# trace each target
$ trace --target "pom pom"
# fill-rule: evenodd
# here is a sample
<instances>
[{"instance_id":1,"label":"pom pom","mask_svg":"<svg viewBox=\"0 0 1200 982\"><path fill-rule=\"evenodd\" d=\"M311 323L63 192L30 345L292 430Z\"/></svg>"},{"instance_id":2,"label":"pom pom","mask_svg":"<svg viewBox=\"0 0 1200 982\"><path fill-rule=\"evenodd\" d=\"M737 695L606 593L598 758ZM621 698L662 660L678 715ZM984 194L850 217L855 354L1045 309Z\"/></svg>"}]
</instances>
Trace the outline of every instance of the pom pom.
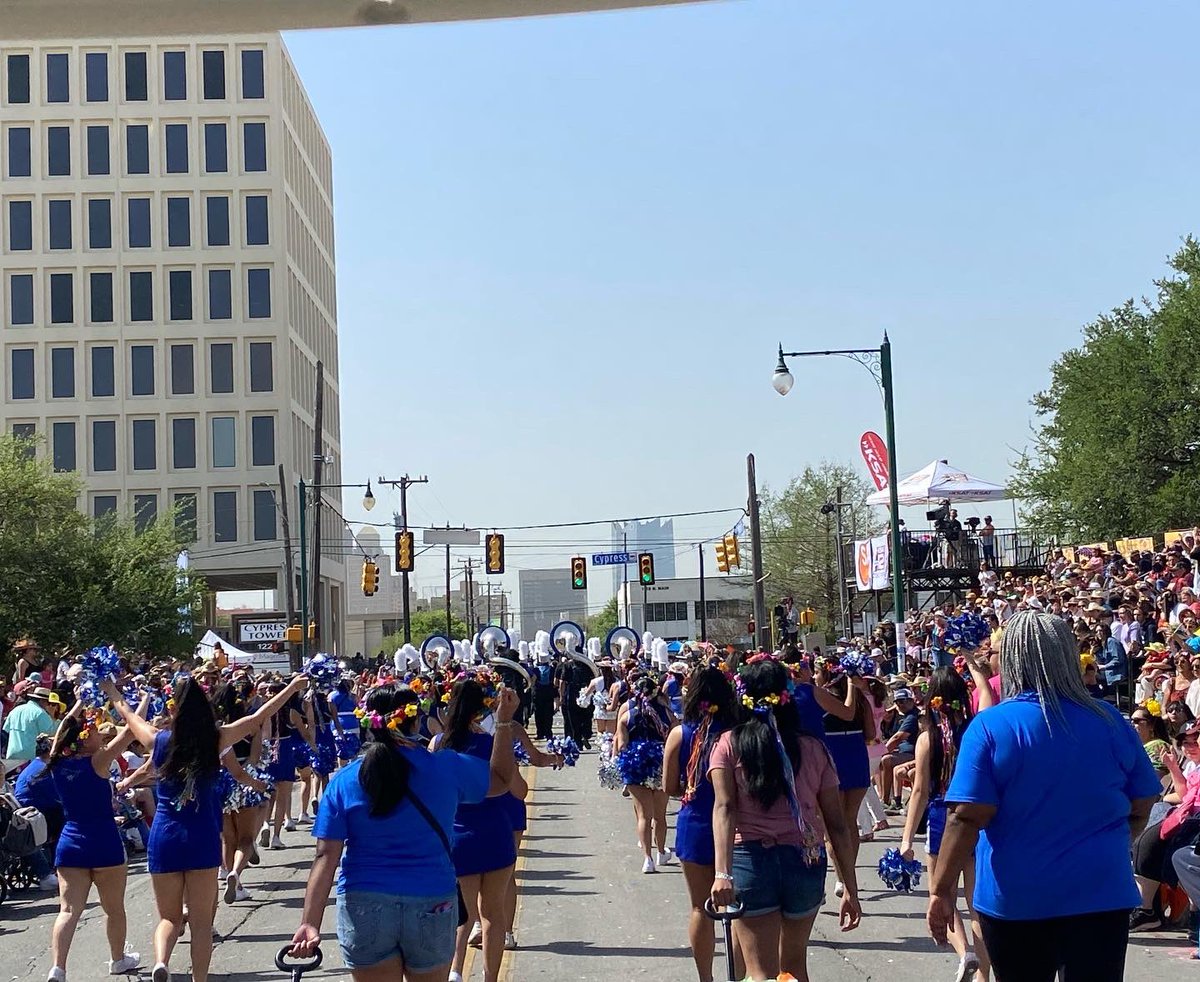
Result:
<instances>
[{"instance_id":1,"label":"pom pom","mask_svg":"<svg viewBox=\"0 0 1200 982\"><path fill-rule=\"evenodd\" d=\"M566 766L574 767L580 756L580 749L572 738L561 739L553 736L546 744L546 753L561 755Z\"/></svg>"},{"instance_id":2,"label":"pom pom","mask_svg":"<svg viewBox=\"0 0 1200 982\"><path fill-rule=\"evenodd\" d=\"M944 640L945 647L951 650L976 650L984 640L990 636L990 628L980 615L970 611L957 615L949 620Z\"/></svg>"},{"instance_id":3,"label":"pom pom","mask_svg":"<svg viewBox=\"0 0 1200 982\"><path fill-rule=\"evenodd\" d=\"M100 687L102 683L116 677L120 671L119 657L116 649L111 646L98 646L93 648L82 657L79 681L79 697L87 708L99 709L108 701Z\"/></svg>"},{"instance_id":4,"label":"pom pom","mask_svg":"<svg viewBox=\"0 0 1200 982\"><path fill-rule=\"evenodd\" d=\"M320 691L331 691L335 688L340 678L340 668L335 660L323 654L318 654L305 663L303 671L309 677L314 688Z\"/></svg>"},{"instance_id":5,"label":"pom pom","mask_svg":"<svg viewBox=\"0 0 1200 982\"><path fill-rule=\"evenodd\" d=\"M522 742L518 740L513 742L513 751L514 757L518 764L525 766L531 765L531 759Z\"/></svg>"},{"instance_id":6,"label":"pom pom","mask_svg":"<svg viewBox=\"0 0 1200 982\"><path fill-rule=\"evenodd\" d=\"M623 785L643 785L649 787L657 787L661 782L663 754L663 743L652 740L636 740L627 746L617 755L616 763Z\"/></svg>"},{"instance_id":7,"label":"pom pom","mask_svg":"<svg viewBox=\"0 0 1200 982\"><path fill-rule=\"evenodd\" d=\"M878 871L880 879L890 889L906 893L912 892L919 884L920 877L923 867L918 860L905 860L896 848L892 848L887 850L879 862Z\"/></svg>"},{"instance_id":8,"label":"pom pom","mask_svg":"<svg viewBox=\"0 0 1200 982\"><path fill-rule=\"evenodd\" d=\"M864 677L873 676L877 670L874 660L864 653L858 652L851 652L842 657L838 663L843 672L849 677Z\"/></svg>"}]
</instances>

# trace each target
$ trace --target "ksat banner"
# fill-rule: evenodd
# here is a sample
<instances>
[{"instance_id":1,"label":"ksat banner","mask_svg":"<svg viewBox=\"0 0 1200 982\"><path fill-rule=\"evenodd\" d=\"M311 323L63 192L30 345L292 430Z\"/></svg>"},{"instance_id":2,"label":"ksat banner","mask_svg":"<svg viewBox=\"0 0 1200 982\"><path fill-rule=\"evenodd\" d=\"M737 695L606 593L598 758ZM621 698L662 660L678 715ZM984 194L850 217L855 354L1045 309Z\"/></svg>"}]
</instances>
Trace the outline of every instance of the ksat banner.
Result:
<instances>
[{"instance_id":1,"label":"ksat banner","mask_svg":"<svg viewBox=\"0 0 1200 982\"><path fill-rule=\"evenodd\" d=\"M856 586L859 591L886 590L889 585L889 559L890 545L888 536L884 535L864 540L855 540L855 564Z\"/></svg>"},{"instance_id":2,"label":"ksat banner","mask_svg":"<svg viewBox=\"0 0 1200 982\"><path fill-rule=\"evenodd\" d=\"M860 438L860 449L865 463L878 492L888 488L888 473L889 467L886 447L879 435L872 431L867 431Z\"/></svg>"}]
</instances>

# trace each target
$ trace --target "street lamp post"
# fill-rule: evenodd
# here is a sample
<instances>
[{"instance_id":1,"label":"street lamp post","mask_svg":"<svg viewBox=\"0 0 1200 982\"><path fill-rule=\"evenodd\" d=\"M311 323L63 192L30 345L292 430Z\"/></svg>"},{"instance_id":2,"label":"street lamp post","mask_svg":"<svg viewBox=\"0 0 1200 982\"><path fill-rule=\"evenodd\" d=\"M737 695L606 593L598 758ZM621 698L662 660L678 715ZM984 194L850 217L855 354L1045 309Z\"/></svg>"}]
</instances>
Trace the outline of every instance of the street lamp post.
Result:
<instances>
[{"instance_id":1,"label":"street lamp post","mask_svg":"<svg viewBox=\"0 0 1200 982\"><path fill-rule=\"evenodd\" d=\"M898 496L898 478L896 457L891 344L886 332L879 348L785 352L779 345L779 357L772 381L773 386L780 395L786 396L794 384L794 379L788 369L785 358L841 355L855 361L868 370L879 386L883 399L885 419L885 435L888 457L888 467L894 620L896 627L898 664L903 670L904 656L901 634L904 612L903 557L902 553Z\"/></svg>"}]
</instances>

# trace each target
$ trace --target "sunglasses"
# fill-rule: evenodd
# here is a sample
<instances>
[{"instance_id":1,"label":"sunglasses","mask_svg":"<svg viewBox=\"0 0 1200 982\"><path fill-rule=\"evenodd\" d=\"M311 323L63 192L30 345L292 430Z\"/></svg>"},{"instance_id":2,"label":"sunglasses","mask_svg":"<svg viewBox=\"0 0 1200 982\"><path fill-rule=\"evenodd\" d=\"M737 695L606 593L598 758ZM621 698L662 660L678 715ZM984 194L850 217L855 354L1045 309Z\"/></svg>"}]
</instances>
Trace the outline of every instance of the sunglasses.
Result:
<instances>
[{"instance_id":1,"label":"sunglasses","mask_svg":"<svg viewBox=\"0 0 1200 982\"><path fill-rule=\"evenodd\" d=\"M1183 737L1180 741L1181 746L1196 746L1200 745L1200 737L1193 735L1191 736Z\"/></svg>"}]
</instances>

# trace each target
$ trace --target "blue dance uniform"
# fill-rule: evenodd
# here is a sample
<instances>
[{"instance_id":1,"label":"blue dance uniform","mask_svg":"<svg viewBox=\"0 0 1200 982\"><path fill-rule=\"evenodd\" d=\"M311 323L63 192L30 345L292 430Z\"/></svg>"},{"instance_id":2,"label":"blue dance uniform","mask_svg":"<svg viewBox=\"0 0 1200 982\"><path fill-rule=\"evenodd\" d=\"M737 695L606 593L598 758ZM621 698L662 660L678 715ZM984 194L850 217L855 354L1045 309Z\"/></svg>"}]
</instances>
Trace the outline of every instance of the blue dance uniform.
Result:
<instances>
[{"instance_id":1,"label":"blue dance uniform","mask_svg":"<svg viewBox=\"0 0 1200 982\"><path fill-rule=\"evenodd\" d=\"M862 725L858 719L844 720L827 713L823 720L824 742L834 762L839 779L839 790L846 791L866 788L871 784L869 755Z\"/></svg>"},{"instance_id":2,"label":"blue dance uniform","mask_svg":"<svg viewBox=\"0 0 1200 982\"><path fill-rule=\"evenodd\" d=\"M316 751L308 748L308 757L312 767L320 775L327 776L336 770L338 757L333 730L332 713L324 694L315 691L311 698L315 727Z\"/></svg>"},{"instance_id":3,"label":"blue dance uniform","mask_svg":"<svg viewBox=\"0 0 1200 982\"><path fill-rule=\"evenodd\" d=\"M109 780L96 774L90 757L76 757L59 760L49 772L63 808L65 823L57 845L55 863L57 867L95 869L126 865L126 854L114 814L112 788Z\"/></svg>"},{"instance_id":4,"label":"blue dance uniform","mask_svg":"<svg viewBox=\"0 0 1200 982\"><path fill-rule=\"evenodd\" d=\"M512 795L486 797L482 802L474 804L462 803L457 808L453 832L453 858L456 876L462 877L502 869L515 863L516 855L510 809L503 799ZM467 745L462 752L469 756L489 761L492 753L493 736L483 733L471 733ZM440 747L445 737L439 737L438 742Z\"/></svg>"},{"instance_id":5,"label":"blue dance uniform","mask_svg":"<svg viewBox=\"0 0 1200 982\"><path fill-rule=\"evenodd\" d=\"M527 802L517 797L511 791L499 796L508 817L514 832L527 830Z\"/></svg>"},{"instance_id":6,"label":"blue dance uniform","mask_svg":"<svg viewBox=\"0 0 1200 982\"><path fill-rule=\"evenodd\" d=\"M187 800L183 800L184 788L177 780L165 780L161 775L171 734L164 730L155 737L152 759L160 774L156 787L156 811L148 846L148 868L153 875L218 868L221 860L222 797L220 791L219 770L211 775L197 779L193 793Z\"/></svg>"},{"instance_id":7,"label":"blue dance uniform","mask_svg":"<svg viewBox=\"0 0 1200 982\"><path fill-rule=\"evenodd\" d=\"M626 723L630 742L617 754L616 766L624 785L644 786L654 790L662 790L662 757L665 741L663 734L670 729L670 721L665 708L657 701L648 703L661 724L661 733L641 710L638 701L633 701L630 705Z\"/></svg>"},{"instance_id":8,"label":"blue dance uniform","mask_svg":"<svg viewBox=\"0 0 1200 982\"><path fill-rule=\"evenodd\" d=\"M351 693L344 693L339 690L334 692L331 697L334 706L337 712L343 733L342 737L335 739L338 757L343 760L349 760L355 757L361 748L360 723L354 712L358 704L356 699Z\"/></svg>"},{"instance_id":9,"label":"blue dance uniform","mask_svg":"<svg viewBox=\"0 0 1200 982\"><path fill-rule=\"evenodd\" d=\"M272 719L273 747L273 755L268 770L270 778L277 783L294 783L297 779L297 767L307 767L307 746L290 721L290 712L294 710L301 711L301 706L298 697L292 697Z\"/></svg>"},{"instance_id":10,"label":"blue dance uniform","mask_svg":"<svg viewBox=\"0 0 1200 982\"><path fill-rule=\"evenodd\" d=\"M701 761L700 771L697 775L698 782L693 797L681 806L677 817L676 832L676 853L682 861L708 866L715 864L715 851L712 826L715 792L707 774L706 761ZM679 769L682 783L687 791L687 769L698 727L695 723L685 722L682 726L682 738L679 753ZM710 731L713 747L722 730L714 725Z\"/></svg>"}]
</instances>

